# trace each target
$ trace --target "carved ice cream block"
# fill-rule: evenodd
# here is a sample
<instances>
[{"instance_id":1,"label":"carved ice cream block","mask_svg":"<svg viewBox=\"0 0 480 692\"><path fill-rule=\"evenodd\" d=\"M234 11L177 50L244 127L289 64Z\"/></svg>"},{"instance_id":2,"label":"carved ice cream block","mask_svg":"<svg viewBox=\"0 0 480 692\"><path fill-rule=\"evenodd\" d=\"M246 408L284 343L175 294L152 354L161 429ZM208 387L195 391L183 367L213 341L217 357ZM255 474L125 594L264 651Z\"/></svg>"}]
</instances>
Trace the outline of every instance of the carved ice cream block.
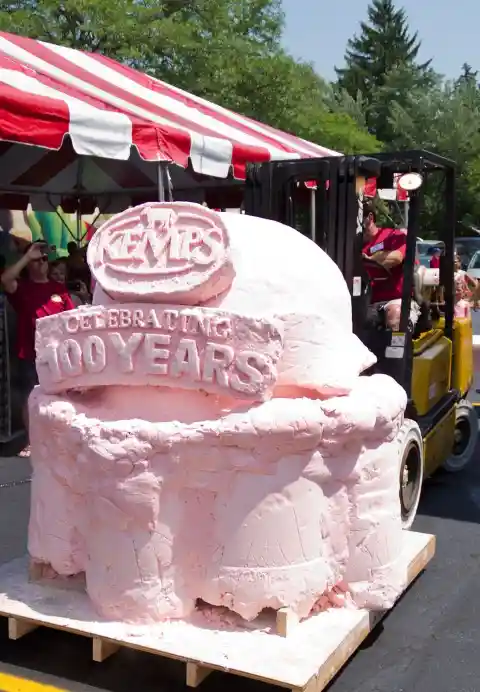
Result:
<instances>
[{"instance_id":1,"label":"carved ice cream block","mask_svg":"<svg viewBox=\"0 0 480 692\"><path fill-rule=\"evenodd\" d=\"M388 376L360 377L375 358L352 333L350 295L339 270L319 248L292 229L270 221L234 214L217 214L195 204L150 204L121 213L99 229L89 248L88 259L98 285L93 306L39 320L37 331L37 366L40 384L30 398L33 475L29 544L31 557L62 575L85 574L88 593L100 614L132 623L188 617L198 599L230 608L249 620L265 608L289 608L301 617L332 602L381 608L390 606L406 584L399 502L399 462L396 435L402 422L407 396Z\"/></svg>"}]
</instances>

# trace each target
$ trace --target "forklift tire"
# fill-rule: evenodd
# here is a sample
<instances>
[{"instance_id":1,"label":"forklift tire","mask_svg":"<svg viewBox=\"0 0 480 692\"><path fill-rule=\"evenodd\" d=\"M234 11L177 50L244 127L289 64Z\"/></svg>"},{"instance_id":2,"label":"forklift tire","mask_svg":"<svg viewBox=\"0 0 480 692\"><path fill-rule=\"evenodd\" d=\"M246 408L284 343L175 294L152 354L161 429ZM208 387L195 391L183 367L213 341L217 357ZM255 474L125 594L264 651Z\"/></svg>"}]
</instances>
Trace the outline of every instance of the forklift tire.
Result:
<instances>
[{"instance_id":1,"label":"forklift tire","mask_svg":"<svg viewBox=\"0 0 480 692\"><path fill-rule=\"evenodd\" d=\"M399 446L400 472L400 503L402 528L406 530L410 529L414 521L420 500L423 481L424 467L423 441L421 432L417 423L406 418L397 436Z\"/></svg>"},{"instance_id":2,"label":"forklift tire","mask_svg":"<svg viewBox=\"0 0 480 692\"><path fill-rule=\"evenodd\" d=\"M460 400L456 409L456 420L454 444L452 453L444 463L444 470L450 473L455 473L463 471L470 463L473 459L476 451L479 423L478 417L474 408L470 402L466 400Z\"/></svg>"}]
</instances>

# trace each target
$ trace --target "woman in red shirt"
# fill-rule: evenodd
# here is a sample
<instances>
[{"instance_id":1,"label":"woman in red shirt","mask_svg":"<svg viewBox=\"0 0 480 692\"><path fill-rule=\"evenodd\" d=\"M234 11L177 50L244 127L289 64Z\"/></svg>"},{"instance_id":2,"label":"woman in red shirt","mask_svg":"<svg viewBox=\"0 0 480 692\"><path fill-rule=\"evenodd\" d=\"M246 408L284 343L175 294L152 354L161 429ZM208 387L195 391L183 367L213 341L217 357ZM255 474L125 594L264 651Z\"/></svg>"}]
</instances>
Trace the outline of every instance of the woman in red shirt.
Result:
<instances>
[{"instance_id":1,"label":"woman in red shirt","mask_svg":"<svg viewBox=\"0 0 480 692\"><path fill-rule=\"evenodd\" d=\"M17 314L17 355L20 362L20 370L22 393L24 398L23 413L25 427L28 433L28 398L31 391L38 382L35 361L35 336L36 320L42 317L74 309L74 305L65 286L49 278L47 249L45 243L34 243L27 247L22 257L13 265L5 269L1 276L1 283L8 296L9 301Z\"/></svg>"}]
</instances>

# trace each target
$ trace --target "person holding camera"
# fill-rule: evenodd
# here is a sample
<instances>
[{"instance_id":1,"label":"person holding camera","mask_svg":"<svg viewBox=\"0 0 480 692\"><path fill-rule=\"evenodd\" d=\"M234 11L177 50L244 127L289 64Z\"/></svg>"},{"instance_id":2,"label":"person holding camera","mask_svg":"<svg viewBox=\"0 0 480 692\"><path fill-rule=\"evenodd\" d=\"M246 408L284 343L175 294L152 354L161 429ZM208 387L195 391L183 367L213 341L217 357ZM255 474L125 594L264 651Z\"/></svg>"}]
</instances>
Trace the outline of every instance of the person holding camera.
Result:
<instances>
[{"instance_id":1,"label":"person holding camera","mask_svg":"<svg viewBox=\"0 0 480 692\"><path fill-rule=\"evenodd\" d=\"M69 279L67 262L63 258L51 262L49 266L49 277L54 280L63 285L65 285L76 308L81 305L91 304L92 298L85 283L81 280L77 279L71 280Z\"/></svg>"},{"instance_id":2,"label":"person holding camera","mask_svg":"<svg viewBox=\"0 0 480 692\"><path fill-rule=\"evenodd\" d=\"M23 412L24 425L28 434L28 396L38 382L35 361L35 334L36 320L42 317L74 309L74 305L68 291L67 287L49 277L48 250L46 243L34 242L26 248L22 257L14 264L4 270L1 276L1 284L17 316L17 337L16 348L20 366L21 386L24 399ZM27 449L24 455L29 453Z\"/></svg>"}]
</instances>

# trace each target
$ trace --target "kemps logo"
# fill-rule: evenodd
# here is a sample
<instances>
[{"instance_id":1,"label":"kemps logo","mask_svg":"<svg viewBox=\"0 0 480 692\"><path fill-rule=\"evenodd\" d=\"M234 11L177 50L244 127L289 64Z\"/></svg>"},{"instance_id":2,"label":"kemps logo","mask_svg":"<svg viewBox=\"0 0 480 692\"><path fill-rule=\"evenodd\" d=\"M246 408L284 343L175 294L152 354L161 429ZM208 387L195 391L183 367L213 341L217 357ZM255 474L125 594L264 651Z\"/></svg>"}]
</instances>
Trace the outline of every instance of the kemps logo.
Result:
<instances>
[{"instance_id":1,"label":"kemps logo","mask_svg":"<svg viewBox=\"0 0 480 692\"><path fill-rule=\"evenodd\" d=\"M219 214L199 205L184 203L148 203L128 210L112 218L101 226L90 242L88 250L88 261L93 275L105 292L115 299L150 300L154 302L177 302L189 305L200 304L229 288L234 275L230 259L228 232Z\"/></svg>"}]
</instances>

